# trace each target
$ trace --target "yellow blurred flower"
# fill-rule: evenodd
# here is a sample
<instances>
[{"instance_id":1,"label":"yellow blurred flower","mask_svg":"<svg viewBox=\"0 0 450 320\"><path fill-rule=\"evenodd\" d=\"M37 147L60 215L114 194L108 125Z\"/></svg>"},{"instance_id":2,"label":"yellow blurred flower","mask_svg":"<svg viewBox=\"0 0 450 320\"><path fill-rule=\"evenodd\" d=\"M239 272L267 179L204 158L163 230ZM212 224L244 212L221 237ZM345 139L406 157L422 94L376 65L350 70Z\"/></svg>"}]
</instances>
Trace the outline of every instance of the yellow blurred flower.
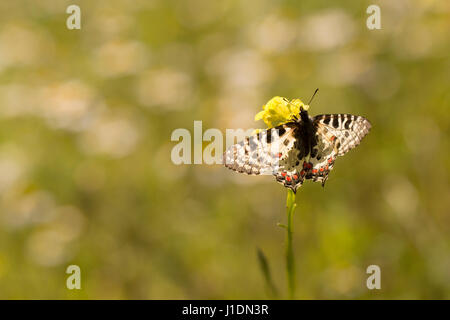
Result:
<instances>
[{"instance_id":1,"label":"yellow blurred flower","mask_svg":"<svg viewBox=\"0 0 450 320\"><path fill-rule=\"evenodd\" d=\"M258 113L255 117L255 122L262 119L268 128L272 128L284 123L291 121L295 117L293 116L298 116L301 110L308 110L310 106L305 104L299 99L294 99L289 102L289 100L285 98L279 96L275 96L270 100L263 106L263 110Z\"/></svg>"}]
</instances>

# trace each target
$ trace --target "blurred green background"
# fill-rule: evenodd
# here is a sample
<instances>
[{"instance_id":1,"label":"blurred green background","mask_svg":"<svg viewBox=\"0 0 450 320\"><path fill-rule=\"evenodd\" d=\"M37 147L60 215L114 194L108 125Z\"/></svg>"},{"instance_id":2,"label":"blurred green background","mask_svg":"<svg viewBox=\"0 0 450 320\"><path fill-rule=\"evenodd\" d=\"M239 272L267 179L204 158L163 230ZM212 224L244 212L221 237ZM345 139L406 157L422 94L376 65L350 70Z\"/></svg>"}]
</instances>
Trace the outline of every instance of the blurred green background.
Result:
<instances>
[{"instance_id":1,"label":"blurred green background","mask_svg":"<svg viewBox=\"0 0 450 320\"><path fill-rule=\"evenodd\" d=\"M285 223L286 190L271 177L248 177L228 170L219 165L174 165L171 161L171 132L178 127L193 131L193 120L203 120L203 128L262 128L264 123L255 123L252 118L271 97L277 95L308 100L316 87L321 88L309 113L351 113L368 117L374 128L359 147L337 161L324 189L317 183L306 183L297 194L298 207L294 220L298 299L450 298L450 159L449 155L450 99L450 2L437 0L393 1L305 1L233 0L215 1L117 0L101 1L0 1L0 298L111 299L260 299L269 298L258 263L256 248L261 248L267 257L281 298L286 297L284 249L285 233L276 223ZM67 30L65 9L72 3L81 6L82 30ZM82 290L67 290L65 269L71 264L80 265ZM366 26L366 8L371 4L380 5L382 29L370 31ZM381 267L381 290L366 289L366 268L373 263Z\"/></svg>"}]
</instances>

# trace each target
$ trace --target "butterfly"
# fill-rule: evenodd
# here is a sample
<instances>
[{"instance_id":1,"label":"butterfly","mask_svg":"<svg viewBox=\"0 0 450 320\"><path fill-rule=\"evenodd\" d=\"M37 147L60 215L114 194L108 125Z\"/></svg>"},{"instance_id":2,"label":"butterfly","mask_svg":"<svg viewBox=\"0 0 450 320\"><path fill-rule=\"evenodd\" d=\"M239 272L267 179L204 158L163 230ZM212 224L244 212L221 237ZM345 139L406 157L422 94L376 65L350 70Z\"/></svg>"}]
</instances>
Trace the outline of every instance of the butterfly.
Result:
<instances>
[{"instance_id":1,"label":"butterfly","mask_svg":"<svg viewBox=\"0 0 450 320\"><path fill-rule=\"evenodd\" d=\"M250 175L271 174L275 177L276 181L296 192L306 179L319 182L324 186L330 172L333 168L336 158L343 155L360 144L361 140L368 134L371 128L370 122L365 117L348 114L324 114L311 117L305 108L300 107L300 113L288 122L271 129L264 130L243 140L227 149L223 156L223 162L226 167L232 170Z\"/></svg>"}]
</instances>

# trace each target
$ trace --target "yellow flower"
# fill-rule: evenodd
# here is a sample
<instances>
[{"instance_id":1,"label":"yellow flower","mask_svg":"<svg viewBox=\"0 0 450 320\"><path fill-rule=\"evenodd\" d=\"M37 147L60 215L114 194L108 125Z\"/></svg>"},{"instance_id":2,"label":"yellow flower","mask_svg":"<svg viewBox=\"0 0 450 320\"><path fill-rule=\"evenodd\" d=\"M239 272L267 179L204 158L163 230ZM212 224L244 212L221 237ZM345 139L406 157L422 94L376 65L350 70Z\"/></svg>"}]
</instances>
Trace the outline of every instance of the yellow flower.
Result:
<instances>
[{"instance_id":1,"label":"yellow flower","mask_svg":"<svg viewBox=\"0 0 450 320\"><path fill-rule=\"evenodd\" d=\"M262 120L264 121L268 128L272 128L284 123L288 122L292 120L294 116L298 116L301 110L308 110L309 106L304 104L300 99L294 99L289 102L286 98L275 96L270 100L263 106L263 110L258 113L255 117L255 121Z\"/></svg>"}]
</instances>

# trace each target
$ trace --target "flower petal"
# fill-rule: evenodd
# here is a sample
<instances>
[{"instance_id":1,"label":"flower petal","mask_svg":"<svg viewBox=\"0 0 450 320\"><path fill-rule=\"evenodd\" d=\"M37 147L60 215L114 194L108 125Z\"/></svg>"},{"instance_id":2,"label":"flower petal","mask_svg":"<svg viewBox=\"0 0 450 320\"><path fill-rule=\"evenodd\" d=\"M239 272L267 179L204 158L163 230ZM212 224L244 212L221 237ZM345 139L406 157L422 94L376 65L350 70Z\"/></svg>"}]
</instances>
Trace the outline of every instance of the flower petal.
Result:
<instances>
[{"instance_id":1,"label":"flower petal","mask_svg":"<svg viewBox=\"0 0 450 320\"><path fill-rule=\"evenodd\" d=\"M305 105L300 99L294 99L290 102L285 98L279 96L275 96L270 100L263 106L263 110L255 115L255 122L262 119L268 128L272 128L284 123L288 122L292 120L294 116L296 116L300 113L301 109L308 110L309 106Z\"/></svg>"}]
</instances>

